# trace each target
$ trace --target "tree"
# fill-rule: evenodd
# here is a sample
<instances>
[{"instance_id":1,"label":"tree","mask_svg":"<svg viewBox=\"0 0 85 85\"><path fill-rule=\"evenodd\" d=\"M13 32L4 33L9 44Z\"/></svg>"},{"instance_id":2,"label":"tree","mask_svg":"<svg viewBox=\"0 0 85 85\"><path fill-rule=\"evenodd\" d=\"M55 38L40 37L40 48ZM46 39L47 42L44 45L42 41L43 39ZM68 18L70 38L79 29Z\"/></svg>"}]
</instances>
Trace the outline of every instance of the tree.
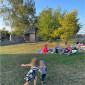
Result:
<instances>
[{"instance_id":1,"label":"tree","mask_svg":"<svg viewBox=\"0 0 85 85\"><path fill-rule=\"evenodd\" d=\"M10 33L6 30L5 26L4 29L3 27L1 31L0 29L2 39L9 39L10 35Z\"/></svg>"},{"instance_id":2,"label":"tree","mask_svg":"<svg viewBox=\"0 0 85 85\"><path fill-rule=\"evenodd\" d=\"M61 21L61 23L60 21L61 25L58 29L54 31L54 35L52 36L56 37L55 36L59 37L66 42L64 43L67 44L68 39L75 37L75 36L79 30L81 26L82 25L78 24L79 19L77 19L78 11L74 9L75 10L68 12L70 13L67 12L64 17Z\"/></svg>"},{"instance_id":3,"label":"tree","mask_svg":"<svg viewBox=\"0 0 85 85\"><path fill-rule=\"evenodd\" d=\"M64 15L62 14L61 13L61 8L58 7L56 11L54 11L54 13L52 8L47 8L42 11L42 14L41 12L38 18L37 23L35 24L38 29L38 33L37 33L39 37L41 37L42 40L49 41L55 40L56 35L54 38L53 35L55 28L57 30L59 26L61 26L59 21L58 20L59 17L63 17L60 15Z\"/></svg>"},{"instance_id":4,"label":"tree","mask_svg":"<svg viewBox=\"0 0 85 85\"><path fill-rule=\"evenodd\" d=\"M54 27L53 23L54 25L53 21L52 10L50 7L48 10L48 8L44 10L43 10L41 14L40 14L38 19L38 23L36 23L36 27L39 29L38 32L38 36L39 36L44 40L51 40L52 38L52 36L51 35L54 28L53 25Z\"/></svg>"},{"instance_id":5,"label":"tree","mask_svg":"<svg viewBox=\"0 0 85 85\"><path fill-rule=\"evenodd\" d=\"M13 30L12 32L11 30L11 35L23 35L23 31L19 30L21 31L17 30Z\"/></svg>"},{"instance_id":6,"label":"tree","mask_svg":"<svg viewBox=\"0 0 85 85\"><path fill-rule=\"evenodd\" d=\"M29 25L34 23L35 11L35 2L32 0L6 0L4 1L3 2L1 8L0 6L1 11L0 9L0 15L2 15L4 19L2 20L4 20L6 24L10 24L11 28L13 29L14 27L14 30L21 31L22 31L26 30L29 26Z\"/></svg>"},{"instance_id":7,"label":"tree","mask_svg":"<svg viewBox=\"0 0 85 85\"><path fill-rule=\"evenodd\" d=\"M43 10L42 13L41 12L38 18L37 23L35 24L38 29L38 36L42 38L44 40L48 41L55 40L60 37L61 39L65 41L65 44L67 44L68 39L75 37L75 36L79 30L81 26L78 22L79 20L78 18L77 20L78 11L74 9L74 10L69 12L65 10L65 11L62 12L61 8L59 6L56 11L55 9L54 12L52 8L48 8Z\"/></svg>"}]
</instances>

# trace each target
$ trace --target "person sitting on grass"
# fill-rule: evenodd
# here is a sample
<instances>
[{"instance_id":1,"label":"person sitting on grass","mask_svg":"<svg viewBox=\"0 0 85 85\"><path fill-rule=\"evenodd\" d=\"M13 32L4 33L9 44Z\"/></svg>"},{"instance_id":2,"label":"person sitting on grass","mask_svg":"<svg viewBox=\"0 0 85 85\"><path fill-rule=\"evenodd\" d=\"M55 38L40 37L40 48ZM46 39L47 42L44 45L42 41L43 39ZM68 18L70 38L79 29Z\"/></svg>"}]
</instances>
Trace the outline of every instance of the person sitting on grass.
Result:
<instances>
[{"instance_id":1,"label":"person sitting on grass","mask_svg":"<svg viewBox=\"0 0 85 85\"><path fill-rule=\"evenodd\" d=\"M47 47L47 45L45 45L42 50L43 53L47 53L48 52Z\"/></svg>"},{"instance_id":2,"label":"person sitting on grass","mask_svg":"<svg viewBox=\"0 0 85 85\"><path fill-rule=\"evenodd\" d=\"M80 42L77 46L79 49L81 46Z\"/></svg>"},{"instance_id":3,"label":"person sitting on grass","mask_svg":"<svg viewBox=\"0 0 85 85\"><path fill-rule=\"evenodd\" d=\"M55 53L58 53L58 47L57 45L54 49Z\"/></svg>"},{"instance_id":4,"label":"person sitting on grass","mask_svg":"<svg viewBox=\"0 0 85 85\"><path fill-rule=\"evenodd\" d=\"M69 47L67 49L68 54L66 55L70 55L72 53L72 49L73 48Z\"/></svg>"},{"instance_id":5,"label":"person sitting on grass","mask_svg":"<svg viewBox=\"0 0 85 85\"><path fill-rule=\"evenodd\" d=\"M83 42L83 46L85 47L85 42Z\"/></svg>"},{"instance_id":6,"label":"person sitting on grass","mask_svg":"<svg viewBox=\"0 0 85 85\"><path fill-rule=\"evenodd\" d=\"M64 52L60 54L68 53L66 54L69 55L72 53L72 49L69 45L68 47L62 49L63 51Z\"/></svg>"},{"instance_id":7,"label":"person sitting on grass","mask_svg":"<svg viewBox=\"0 0 85 85\"><path fill-rule=\"evenodd\" d=\"M60 53L61 55L65 53L67 50L67 48L62 48L62 51Z\"/></svg>"},{"instance_id":8,"label":"person sitting on grass","mask_svg":"<svg viewBox=\"0 0 85 85\"><path fill-rule=\"evenodd\" d=\"M55 53L61 53L61 51L62 49L60 44L58 43L56 47L54 49Z\"/></svg>"},{"instance_id":9,"label":"person sitting on grass","mask_svg":"<svg viewBox=\"0 0 85 85\"><path fill-rule=\"evenodd\" d=\"M46 76L47 68L46 68L44 60L41 60L40 63L41 70L40 68L39 71L41 75L41 80L42 82L40 83L44 84L44 79Z\"/></svg>"}]
</instances>

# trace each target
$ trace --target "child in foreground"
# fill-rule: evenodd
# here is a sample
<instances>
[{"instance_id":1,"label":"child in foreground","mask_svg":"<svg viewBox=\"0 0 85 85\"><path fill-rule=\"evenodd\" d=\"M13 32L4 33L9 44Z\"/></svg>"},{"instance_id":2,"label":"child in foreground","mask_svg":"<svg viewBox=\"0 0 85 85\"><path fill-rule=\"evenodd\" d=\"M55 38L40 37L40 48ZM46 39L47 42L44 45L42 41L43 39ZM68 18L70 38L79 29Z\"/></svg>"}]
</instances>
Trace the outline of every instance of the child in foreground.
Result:
<instances>
[{"instance_id":1,"label":"child in foreground","mask_svg":"<svg viewBox=\"0 0 85 85\"><path fill-rule=\"evenodd\" d=\"M40 65L41 69L40 67L39 71L41 75L41 79L43 85L44 83L44 79L46 76L46 74L47 68L46 68L44 60L42 60L40 61Z\"/></svg>"},{"instance_id":2,"label":"child in foreground","mask_svg":"<svg viewBox=\"0 0 85 85\"><path fill-rule=\"evenodd\" d=\"M21 65L22 67L31 66L31 67L30 71L29 71L24 79L26 80L26 83L23 85L29 85L31 80L34 79L34 85L36 85L37 80L36 71L39 67L38 66L38 62L37 58L33 58L30 64L23 64Z\"/></svg>"},{"instance_id":3,"label":"child in foreground","mask_svg":"<svg viewBox=\"0 0 85 85\"><path fill-rule=\"evenodd\" d=\"M34 79L34 85L36 85L37 80L36 71L38 69L44 69L46 67L44 66L42 67L38 66L39 63L37 58L33 58L30 64L21 64L22 67L29 67L30 66L31 67L30 71L29 71L24 79L26 80L26 83L23 85L29 85L31 80Z\"/></svg>"}]
</instances>

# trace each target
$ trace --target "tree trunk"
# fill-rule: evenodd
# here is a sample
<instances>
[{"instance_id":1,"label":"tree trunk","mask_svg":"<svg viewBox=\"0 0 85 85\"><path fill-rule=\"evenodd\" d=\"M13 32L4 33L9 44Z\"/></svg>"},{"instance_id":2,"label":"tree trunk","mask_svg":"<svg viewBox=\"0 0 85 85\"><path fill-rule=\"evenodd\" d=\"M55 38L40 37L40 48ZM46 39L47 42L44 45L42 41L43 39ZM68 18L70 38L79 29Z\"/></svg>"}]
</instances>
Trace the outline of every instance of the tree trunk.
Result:
<instances>
[{"instance_id":1,"label":"tree trunk","mask_svg":"<svg viewBox=\"0 0 85 85\"><path fill-rule=\"evenodd\" d=\"M65 40L64 42L66 46L67 45L67 41L69 40Z\"/></svg>"}]
</instances>

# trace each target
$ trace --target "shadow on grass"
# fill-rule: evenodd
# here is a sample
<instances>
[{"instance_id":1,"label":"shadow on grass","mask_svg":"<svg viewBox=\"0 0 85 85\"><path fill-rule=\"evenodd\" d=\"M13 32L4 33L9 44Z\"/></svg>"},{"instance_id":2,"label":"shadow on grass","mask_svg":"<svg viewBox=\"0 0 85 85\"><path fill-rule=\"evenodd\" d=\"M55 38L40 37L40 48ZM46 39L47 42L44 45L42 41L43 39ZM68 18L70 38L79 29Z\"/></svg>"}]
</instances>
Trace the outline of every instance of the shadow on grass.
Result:
<instances>
[{"instance_id":1,"label":"shadow on grass","mask_svg":"<svg viewBox=\"0 0 85 85\"><path fill-rule=\"evenodd\" d=\"M1 57L1 63L0 61L1 65L1 85L23 85L25 81L23 80L25 79L23 79L28 71L29 71L30 67L24 67L26 68L21 67L22 62L23 63L28 64L26 63L30 63L31 59L35 57L39 59L40 60L45 60L46 64L48 69L47 74L45 81L46 81L46 85L84 85L84 79L85 75L84 70L85 72L84 68L85 70L84 66L85 62L84 63L85 58L85 54L84 52L80 52L78 53L73 55L67 56L68 55L52 54L2 54ZM37 70L38 81L37 85L41 85L40 79L40 75ZM31 85L33 85L33 81L32 79Z\"/></svg>"}]
</instances>

